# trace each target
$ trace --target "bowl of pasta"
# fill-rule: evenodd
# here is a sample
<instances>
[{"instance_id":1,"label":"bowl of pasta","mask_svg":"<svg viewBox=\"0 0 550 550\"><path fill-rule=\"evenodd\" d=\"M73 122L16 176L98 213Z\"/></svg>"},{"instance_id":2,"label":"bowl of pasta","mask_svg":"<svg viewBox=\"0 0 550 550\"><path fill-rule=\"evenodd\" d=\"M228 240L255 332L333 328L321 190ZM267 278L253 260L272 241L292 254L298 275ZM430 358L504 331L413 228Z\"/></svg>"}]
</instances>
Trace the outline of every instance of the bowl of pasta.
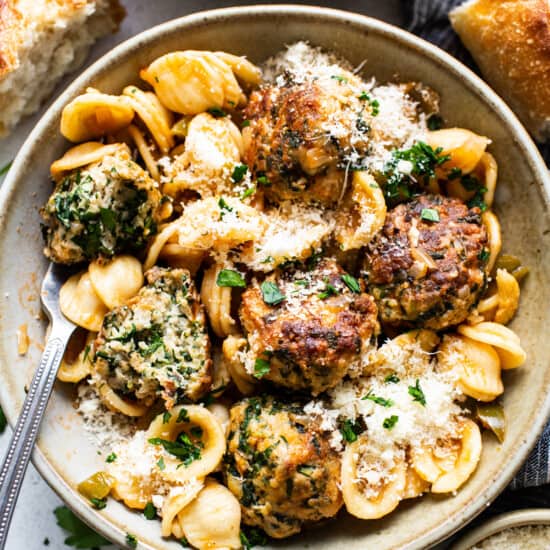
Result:
<instances>
[{"instance_id":1,"label":"bowl of pasta","mask_svg":"<svg viewBox=\"0 0 550 550\"><path fill-rule=\"evenodd\" d=\"M121 546L146 549L271 547L300 548L426 548L450 535L475 516L505 487L535 442L550 410L550 369L548 362L549 174L534 145L509 109L483 82L447 54L397 28L366 17L317 7L258 6L199 13L148 30L114 49L84 73L53 104L20 151L0 194L0 249L6 261L0 274L0 399L11 423L15 420L47 330L39 311L37 284L49 261L71 266L73 274L60 290L60 308L79 328L69 343L34 455L34 463L53 489L92 527Z\"/></svg>"}]
</instances>

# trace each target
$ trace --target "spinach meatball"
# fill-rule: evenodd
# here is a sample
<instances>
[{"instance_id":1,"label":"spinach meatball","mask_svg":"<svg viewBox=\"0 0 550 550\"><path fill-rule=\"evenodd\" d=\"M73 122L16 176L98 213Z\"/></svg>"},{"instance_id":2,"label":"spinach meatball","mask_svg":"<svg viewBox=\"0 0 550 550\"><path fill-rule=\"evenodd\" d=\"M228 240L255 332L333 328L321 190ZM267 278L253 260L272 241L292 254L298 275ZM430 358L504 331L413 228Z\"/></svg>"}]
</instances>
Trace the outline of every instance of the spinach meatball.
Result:
<instances>
[{"instance_id":1,"label":"spinach meatball","mask_svg":"<svg viewBox=\"0 0 550 550\"><path fill-rule=\"evenodd\" d=\"M243 129L243 139L245 147L245 160L254 176L269 198L276 201L298 198L330 205L340 198L345 181L346 171L357 160L367 155L372 116L372 107L363 91L364 84L353 74L343 70L342 74L329 75L297 82L288 74L281 85L268 85L252 93L245 112L249 125Z\"/></svg>"},{"instance_id":2,"label":"spinach meatball","mask_svg":"<svg viewBox=\"0 0 550 550\"><path fill-rule=\"evenodd\" d=\"M55 263L72 264L101 257L110 257L121 252L140 253L157 230L159 204L161 196L156 183L139 165L132 161L127 148L122 148L118 152L84 168L71 171L60 181L41 212L44 221L45 255Z\"/></svg>"},{"instance_id":3,"label":"spinach meatball","mask_svg":"<svg viewBox=\"0 0 550 550\"><path fill-rule=\"evenodd\" d=\"M383 324L401 328L422 327L440 330L463 322L477 302L486 282L485 266L489 255L487 234L481 220L480 207L469 208L462 200L436 195L422 195L409 202L398 205L387 214L383 228L369 244L367 248L364 267L368 288L377 302L380 318Z\"/></svg>"},{"instance_id":4,"label":"spinach meatball","mask_svg":"<svg viewBox=\"0 0 550 550\"><path fill-rule=\"evenodd\" d=\"M248 356L252 362L258 376L258 369L265 379L281 386L296 390L306 390L316 395L336 385L346 374L360 370L361 355L368 350L377 330L376 307L373 298L364 292L363 283L348 274L332 259L323 259L311 270L285 270L277 272L260 284L255 284L243 293L240 316L249 344Z\"/></svg>"},{"instance_id":5,"label":"spinach meatball","mask_svg":"<svg viewBox=\"0 0 550 550\"><path fill-rule=\"evenodd\" d=\"M192 279L187 270L155 267L145 274L147 284L124 305L114 309L105 316L102 327L95 342L94 370L96 374L123 397L135 398L149 406L158 397L162 397L168 409L184 399L196 401L209 389L211 380L210 342L206 326L205 313Z\"/></svg>"},{"instance_id":6,"label":"spinach meatball","mask_svg":"<svg viewBox=\"0 0 550 550\"><path fill-rule=\"evenodd\" d=\"M270 537L283 538L299 532L304 524L332 517L337 513L343 503L340 488L340 456L330 445L317 423L302 413L303 406L298 403L286 403L267 396L248 398L234 405L230 412L230 422L227 451L224 461L224 471L228 487L239 500L241 504L243 522L248 525L261 527Z\"/></svg>"}]
</instances>

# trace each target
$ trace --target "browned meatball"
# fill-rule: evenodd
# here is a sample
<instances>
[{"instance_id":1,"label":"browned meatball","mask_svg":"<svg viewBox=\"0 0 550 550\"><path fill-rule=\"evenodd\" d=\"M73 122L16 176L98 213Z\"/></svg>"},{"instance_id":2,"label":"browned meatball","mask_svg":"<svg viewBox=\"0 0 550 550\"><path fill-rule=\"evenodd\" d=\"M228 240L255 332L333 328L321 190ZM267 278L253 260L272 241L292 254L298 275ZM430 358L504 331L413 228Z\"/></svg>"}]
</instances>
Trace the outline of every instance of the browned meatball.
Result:
<instances>
[{"instance_id":1,"label":"browned meatball","mask_svg":"<svg viewBox=\"0 0 550 550\"><path fill-rule=\"evenodd\" d=\"M231 408L227 453L224 459L224 469L228 487L241 502L242 520L245 524L260 527L271 537L283 538L299 532L303 524L333 517L343 504L339 487L340 481L340 456L329 444L317 423L302 413L302 404L281 402L267 396L247 398Z\"/></svg>"},{"instance_id":2,"label":"browned meatball","mask_svg":"<svg viewBox=\"0 0 550 550\"><path fill-rule=\"evenodd\" d=\"M388 213L383 229L370 243L366 251L365 270L368 287L377 302L380 317L383 323L393 326L405 327L420 326L436 330L443 329L463 321L477 302L486 282L485 266L488 256L486 230L482 224L479 207L469 208L460 200L437 195L424 195L404 204L400 204Z\"/></svg>"},{"instance_id":3,"label":"browned meatball","mask_svg":"<svg viewBox=\"0 0 550 550\"><path fill-rule=\"evenodd\" d=\"M94 369L97 375L123 396L134 398L149 406L158 396L162 397L167 408L184 399L197 400L208 390L211 382L211 372L210 343L206 327L205 312L188 270L154 267L145 274L147 283L139 292L124 305L114 309L106 315L95 343Z\"/></svg>"},{"instance_id":4,"label":"browned meatball","mask_svg":"<svg viewBox=\"0 0 550 550\"><path fill-rule=\"evenodd\" d=\"M243 130L245 149L245 161L260 184L264 183L266 195L273 200L300 198L307 201L316 201L326 204L334 203L340 196L344 182L346 165L366 155L368 147L372 108L369 102L361 97L361 82L351 73L297 84L287 80L283 87L267 86L252 93L245 113L250 125Z\"/></svg>"},{"instance_id":5,"label":"browned meatball","mask_svg":"<svg viewBox=\"0 0 550 550\"><path fill-rule=\"evenodd\" d=\"M364 292L363 284L350 276L332 259L324 259L311 271L288 270L274 274L260 285L256 284L243 293L240 315L250 346L250 352L260 365L266 368L265 378L279 385L298 390L303 389L310 391L315 395L334 386L351 370L359 367L361 354L370 346L371 340L377 328L376 307L373 298Z\"/></svg>"}]
</instances>

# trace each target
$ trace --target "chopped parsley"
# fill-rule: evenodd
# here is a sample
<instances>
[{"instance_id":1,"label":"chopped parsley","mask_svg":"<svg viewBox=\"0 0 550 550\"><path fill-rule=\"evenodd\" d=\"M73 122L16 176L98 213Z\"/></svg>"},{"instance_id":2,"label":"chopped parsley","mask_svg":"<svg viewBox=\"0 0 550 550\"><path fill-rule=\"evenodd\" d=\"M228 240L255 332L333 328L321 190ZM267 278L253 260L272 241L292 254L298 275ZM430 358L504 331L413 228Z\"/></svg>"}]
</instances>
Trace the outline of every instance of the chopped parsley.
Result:
<instances>
[{"instance_id":1,"label":"chopped parsley","mask_svg":"<svg viewBox=\"0 0 550 550\"><path fill-rule=\"evenodd\" d=\"M488 249L484 248L479 252L478 257L478 258L481 262L486 263L488 260L490 256L490 252Z\"/></svg>"},{"instance_id":2,"label":"chopped parsley","mask_svg":"<svg viewBox=\"0 0 550 550\"><path fill-rule=\"evenodd\" d=\"M231 176L232 180L236 183L238 183L242 181L245 175L248 170L248 166L244 164L239 164L234 167L233 172Z\"/></svg>"},{"instance_id":3,"label":"chopped parsley","mask_svg":"<svg viewBox=\"0 0 550 550\"><path fill-rule=\"evenodd\" d=\"M216 281L217 286L222 287L232 287L245 288L246 284L245 280L242 275L238 272L234 270L228 269L224 269L219 272L217 276Z\"/></svg>"},{"instance_id":4,"label":"chopped parsley","mask_svg":"<svg viewBox=\"0 0 550 550\"><path fill-rule=\"evenodd\" d=\"M145 507L143 511L143 513L144 517L148 520L152 520L156 518L157 514L156 509L152 502L148 502Z\"/></svg>"},{"instance_id":5,"label":"chopped parsley","mask_svg":"<svg viewBox=\"0 0 550 550\"><path fill-rule=\"evenodd\" d=\"M218 107L215 107L208 109L207 112L216 118L226 117L227 113L222 109Z\"/></svg>"},{"instance_id":6,"label":"chopped parsley","mask_svg":"<svg viewBox=\"0 0 550 550\"><path fill-rule=\"evenodd\" d=\"M344 440L349 443L355 442L357 440L357 436L363 431L362 428L358 422L354 422L350 419L346 419L340 426L340 431Z\"/></svg>"},{"instance_id":7,"label":"chopped parsley","mask_svg":"<svg viewBox=\"0 0 550 550\"><path fill-rule=\"evenodd\" d=\"M380 104L377 99L373 99L367 92L363 91L358 97L359 100L368 102L371 108L371 114L373 117L378 115L380 111L379 106L380 108Z\"/></svg>"},{"instance_id":8,"label":"chopped parsley","mask_svg":"<svg viewBox=\"0 0 550 550\"><path fill-rule=\"evenodd\" d=\"M413 397L413 401L418 402L423 406L427 405L426 404L426 400L425 395L422 389L421 390L419 379L416 379L415 386L408 386L408 393Z\"/></svg>"},{"instance_id":9,"label":"chopped parsley","mask_svg":"<svg viewBox=\"0 0 550 550\"><path fill-rule=\"evenodd\" d=\"M390 399L387 399L383 397L377 396L370 391L367 395L362 398L362 400L368 400L372 401L377 404L384 407L389 407L393 406L394 402Z\"/></svg>"},{"instance_id":10,"label":"chopped parsley","mask_svg":"<svg viewBox=\"0 0 550 550\"><path fill-rule=\"evenodd\" d=\"M264 359L260 358L256 358L254 365L254 377L259 379L266 375L270 370L270 362Z\"/></svg>"},{"instance_id":11,"label":"chopped parsley","mask_svg":"<svg viewBox=\"0 0 550 550\"><path fill-rule=\"evenodd\" d=\"M421 212L421 219L427 221L436 222L440 222L439 213L436 209L431 208L423 208Z\"/></svg>"},{"instance_id":12,"label":"chopped parsley","mask_svg":"<svg viewBox=\"0 0 550 550\"><path fill-rule=\"evenodd\" d=\"M250 120L243 120L243 122L241 124L241 128L244 128L250 126Z\"/></svg>"},{"instance_id":13,"label":"chopped parsley","mask_svg":"<svg viewBox=\"0 0 550 550\"><path fill-rule=\"evenodd\" d=\"M91 498L90 501L91 503L96 509L100 510L105 508L107 504L107 499L105 498Z\"/></svg>"},{"instance_id":14,"label":"chopped parsley","mask_svg":"<svg viewBox=\"0 0 550 550\"><path fill-rule=\"evenodd\" d=\"M170 412L166 411L163 413L162 420L163 424L167 424L170 420L172 416Z\"/></svg>"},{"instance_id":15,"label":"chopped parsley","mask_svg":"<svg viewBox=\"0 0 550 550\"><path fill-rule=\"evenodd\" d=\"M270 186L271 184L271 183L267 177L268 176L263 175L259 175L257 178L257 182L262 185L265 186Z\"/></svg>"},{"instance_id":16,"label":"chopped parsley","mask_svg":"<svg viewBox=\"0 0 550 550\"><path fill-rule=\"evenodd\" d=\"M157 465L159 469L159 470L164 471L165 469L165 463L163 457L162 457L157 461Z\"/></svg>"},{"instance_id":17,"label":"chopped parsley","mask_svg":"<svg viewBox=\"0 0 550 550\"><path fill-rule=\"evenodd\" d=\"M326 299L331 296L335 296L339 294L339 292L337 288L330 283L327 278L327 280L325 280L325 286L324 290L319 293L318 297L322 300Z\"/></svg>"},{"instance_id":18,"label":"chopped parsley","mask_svg":"<svg viewBox=\"0 0 550 550\"><path fill-rule=\"evenodd\" d=\"M271 281L264 281L260 286L264 302L269 305L277 305L285 300L285 296L281 292L279 288L275 282Z\"/></svg>"},{"instance_id":19,"label":"chopped parsley","mask_svg":"<svg viewBox=\"0 0 550 550\"><path fill-rule=\"evenodd\" d=\"M227 203L223 197L219 197L221 198L218 201L218 205L220 209L220 219L223 219L223 217L226 213L234 211L233 210L233 208Z\"/></svg>"},{"instance_id":20,"label":"chopped parsley","mask_svg":"<svg viewBox=\"0 0 550 550\"><path fill-rule=\"evenodd\" d=\"M256 193L256 187L254 186L252 186L248 188L241 194L240 199L242 200L251 196Z\"/></svg>"},{"instance_id":21,"label":"chopped parsley","mask_svg":"<svg viewBox=\"0 0 550 550\"><path fill-rule=\"evenodd\" d=\"M306 477L311 478L311 477L315 470L315 466L305 465L298 465L296 469L298 473L302 474Z\"/></svg>"},{"instance_id":22,"label":"chopped parsley","mask_svg":"<svg viewBox=\"0 0 550 550\"><path fill-rule=\"evenodd\" d=\"M258 528L245 526L243 525L242 529L240 532L240 539L243 549L244 550L250 550L256 546L266 546L268 543L268 539L264 532Z\"/></svg>"},{"instance_id":23,"label":"chopped parsley","mask_svg":"<svg viewBox=\"0 0 550 550\"><path fill-rule=\"evenodd\" d=\"M348 82L348 80L347 78L340 75L332 75L331 78L337 81L342 84Z\"/></svg>"},{"instance_id":24,"label":"chopped parsley","mask_svg":"<svg viewBox=\"0 0 550 550\"><path fill-rule=\"evenodd\" d=\"M395 415L391 415L390 417L386 418L383 422L383 428L390 430L395 426L398 421L399 417Z\"/></svg>"},{"instance_id":25,"label":"chopped parsley","mask_svg":"<svg viewBox=\"0 0 550 550\"><path fill-rule=\"evenodd\" d=\"M128 533L126 533L126 543L132 548L137 548L137 545L138 541L135 535Z\"/></svg>"},{"instance_id":26,"label":"chopped parsley","mask_svg":"<svg viewBox=\"0 0 550 550\"><path fill-rule=\"evenodd\" d=\"M64 541L65 545L83 549L91 549L109 545L111 543L105 539L87 526L71 511L65 506L59 506L54 511L57 522L59 526L71 534Z\"/></svg>"},{"instance_id":27,"label":"chopped parsley","mask_svg":"<svg viewBox=\"0 0 550 550\"><path fill-rule=\"evenodd\" d=\"M1 168L0 169L0 177L4 176L9 170L10 169L13 162L13 160L9 162Z\"/></svg>"},{"instance_id":28,"label":"chopped parsley","mask_svg":"<svg viewBox=\"0 0 550 550\"><path fill-rule=\"evenodd\" d=\"M341 277L342 280L351 291L355 293L360 293L361 291L360 283L359 282L356 278L351 275L347 274L343 274Z\"/></svg>"},{"instance_id":29,"label":"chopped parsley","mask_svg":"<svg viewBox=\"0 0 550 550\"><path fill-rule=\"evenodd\" d=\"M457 167L453 167L449 172L447 175L447 179L450 181L462 177L462 171L461 169Z\"/></svg>"},{"instance_id":30,"label":"chopped parsley","mask_svg":"<svg viewBox=\"0 0 550 550\"><path fill-rule=\"evenodd\" d=\"M178 423L186 422L190 422L190 418L188 412L186 408L182 407L179 412L176 421Z\"/></svg>"},{"instance_id":31,"label":"chopped parsley","mask_svg":"<svg viewBox=\"0 0 550 550\"><path fill-rule=\"evenodd\" d=\"M197 445L191 441L188 435L184 433L180 433L175 441L166 440L161 438L152 438L148 439L148 442L153 445L160 445L169 453L181 460L183 466L189 466L192 462L201 458L201 450L204 445L200 441Z\"/></svg>"},{"instance_id":32,"label":"chopped parsley","mask_svg":"<svg viewBox=\"0 0 550 550\"><path fill-rule=\"evenodd\" d=\"M387 375L384 380L384 383L391 383L395 384L399 382L400 380L398 376L393 373L388 375Z\"/></svg>"}]
</instances>

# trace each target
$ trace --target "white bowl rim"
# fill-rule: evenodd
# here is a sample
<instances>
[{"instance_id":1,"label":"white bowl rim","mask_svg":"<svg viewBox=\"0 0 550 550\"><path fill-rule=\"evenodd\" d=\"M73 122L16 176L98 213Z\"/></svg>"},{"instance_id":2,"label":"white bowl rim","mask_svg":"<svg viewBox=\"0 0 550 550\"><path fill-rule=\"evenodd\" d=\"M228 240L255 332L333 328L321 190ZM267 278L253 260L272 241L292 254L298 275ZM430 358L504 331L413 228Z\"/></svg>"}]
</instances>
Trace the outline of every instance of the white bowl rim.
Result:
<instances>
[{"instance_id":1,"label":"white bowl rim","mask_svg":"<svg viewBox=\"0 0 550 550\"><path fill-rule=\"evenodd\" d=\"M77 77L72 82L50 106L30 133L16 156L5 180L0 188L0 235L2 234L10 198L16 190L16 181L26 162L30 161L30 154L35 143L74 95L108 63L130 52L139 45L159 37L166 31L171 31L179 27L242 16L275 14L290 16L315 16L340 22L351 23L395 40L418 51L461 80L476 95L489 104L508 126L514 138L515 145L520 148L526 161L543 185L541 190L545 196L545 203L550 205L550 173L536 146L526 130L508 106L481 78L455 58L435 45L393 25L368 16L337 9L289 4L250 5L200 11L156 25L126 40L105 54ZM508 463L504 467L501 475L486 492L477 496L454 517L449 519L404 548L411 550L429 548L453 534L482 512L504 489L524 462L537 441L550 414L550 391L536 420ZM110 523L106 517L72 496L74 491L53 468L39 448L35 447L32 456L33 464L44 479L58 495L78 516L106 538L121 546L126 547L126 533ZM9 409L3 408L11 427L15 425L17 415ZM0 404L7 403L7 388L0 384ZM139 541L138 549L156 550L149 545Z\"/></svg>"},{"instance_id":2,"label":"white bowl rim","mask_svg":"<svg viewBox=\"0 0 550 550\"><path fill-rule=\"evenodd\" d=\"M510 528L527 526L542 525L550 526L550 509L546 508L529 508L501 514L492 518L458 540L449 550L468 550L474 545L483 541L492 536Z\"/></svg>"}]
</instances>

